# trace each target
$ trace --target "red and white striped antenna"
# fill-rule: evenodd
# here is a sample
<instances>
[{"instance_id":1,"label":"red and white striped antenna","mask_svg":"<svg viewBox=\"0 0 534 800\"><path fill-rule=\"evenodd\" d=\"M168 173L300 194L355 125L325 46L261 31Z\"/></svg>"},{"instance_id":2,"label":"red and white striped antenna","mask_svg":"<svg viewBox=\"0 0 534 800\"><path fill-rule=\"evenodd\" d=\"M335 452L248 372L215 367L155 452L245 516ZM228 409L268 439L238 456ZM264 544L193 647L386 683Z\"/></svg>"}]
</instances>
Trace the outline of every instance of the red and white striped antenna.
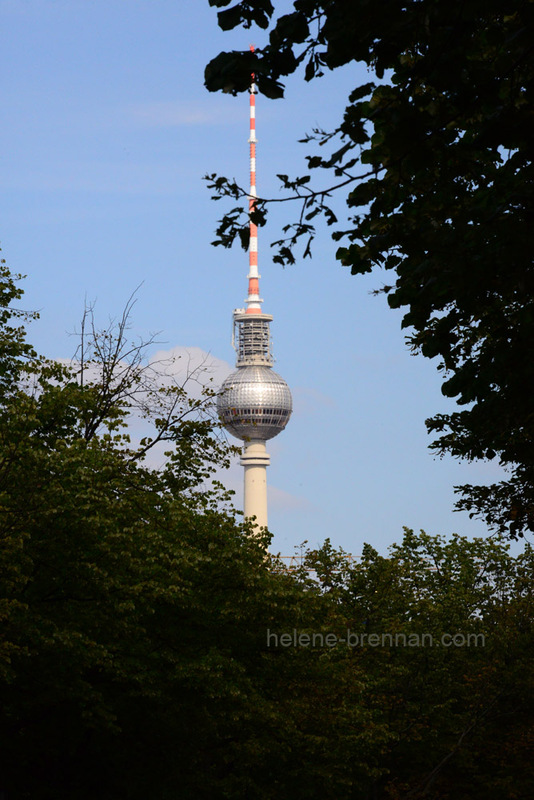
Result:
<instances>
[{"instance_id":1,"label":"red and white striped antenna","mask_svg":"<svg viewBox=\"0 0 534 800\"><path fill-rule=\"evenodd\" d=\"M248 292L246 314L260 314L262 301L259 296L258 247L257 226L250 218L249 225L250 240L249 247L249 259ZM252 73L250 91L250 133L249 137L250 149L250 179L249 202L249 216L253 213L257 196L256 189L256 147L255 100L256 89L254 72ZM250 45L250 51L255 52L254 45Z\"/></svg>"}]
</instances>

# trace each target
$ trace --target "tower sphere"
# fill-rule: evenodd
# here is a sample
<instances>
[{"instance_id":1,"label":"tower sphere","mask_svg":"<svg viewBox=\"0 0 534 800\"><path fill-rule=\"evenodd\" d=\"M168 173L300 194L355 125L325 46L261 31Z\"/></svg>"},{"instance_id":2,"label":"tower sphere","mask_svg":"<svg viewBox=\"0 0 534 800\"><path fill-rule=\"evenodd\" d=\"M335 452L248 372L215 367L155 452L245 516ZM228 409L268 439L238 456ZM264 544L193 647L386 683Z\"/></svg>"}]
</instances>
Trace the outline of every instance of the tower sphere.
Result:
<instances>
[{"instance_id":1,"label":"tower sphere","mask_svg":"<svg viewBox=\"0 0 534 800\"><path fill-rule=\"evenodd\" d=\"M267 366L255 365L239 368L228 376L223 383L217 401L218 414L225 428L236 437L243 440L259 439L264 441L273 438L285 428L292 411L292 399L290 389L283 378Z\"/></svg>"}]
</instances>

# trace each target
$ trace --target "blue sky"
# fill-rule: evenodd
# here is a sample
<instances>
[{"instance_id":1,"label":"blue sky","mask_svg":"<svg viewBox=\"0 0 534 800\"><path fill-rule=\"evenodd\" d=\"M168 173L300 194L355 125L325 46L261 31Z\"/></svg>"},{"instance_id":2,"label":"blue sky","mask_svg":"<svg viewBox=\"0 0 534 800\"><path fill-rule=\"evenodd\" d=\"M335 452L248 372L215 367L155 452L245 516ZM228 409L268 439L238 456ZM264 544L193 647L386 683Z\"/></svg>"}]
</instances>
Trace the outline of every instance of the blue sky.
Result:
<instances>
[{"instance_id":1,"label":"blue sky","mask_svg":"<svg viewBox=\"0 0 534 800\"><path fill-rule=\"evenodd\" d=\"M25 307L40 310L41 319L31 327L30 338L39 351L51 357L70 358L77 347L72 333L79 324L85 300L96 301L96 316L103 324L120 313L132 291L141 283L133 318L135 335L161 331L156 350L183 353L190 347L210 353L220 375L232 368L231 311L244 303L249 257L237 247L230 251L210 246L217 220L228 206L212 202L201 176L214 172L248 183L248 98L208 94L203 85L204 65L221 50L243 49L265 41L264 31L221 32L206 0L0 0L3 123L0 130L0 241L10 269L25 274ZM293 390L295 411L286 431L269 443L270 526L275 535L273 548L289 555L304 539L314 546L326 538L356 554L366 540L382 551L401 537L403 524L430 533L484 535L484 526L452 511L454 484L491 481L501 474L493 464L470 465L432 458L423 420L452 406L441 394L435 363L408 354L399 316L369 292L387 280L384 274L353 278L335 259L335 246L325 229L318 235L312 257L285 269L272 263L270 244L292 211L280 203L260 234L259 257L264 310L275 315L272 327L277 369ZM257 100L258 194L278 197L277 173L296 175L305 171L306 146L296 142L314 126L333 127L340 118L348 92L357 82L370 79L364 69L351 65L307 86L299 76L289 81L284 101ZM241 506L241 469L235 464L224 480L237 490L236 505Z\"/></svg>"}]
</instances>

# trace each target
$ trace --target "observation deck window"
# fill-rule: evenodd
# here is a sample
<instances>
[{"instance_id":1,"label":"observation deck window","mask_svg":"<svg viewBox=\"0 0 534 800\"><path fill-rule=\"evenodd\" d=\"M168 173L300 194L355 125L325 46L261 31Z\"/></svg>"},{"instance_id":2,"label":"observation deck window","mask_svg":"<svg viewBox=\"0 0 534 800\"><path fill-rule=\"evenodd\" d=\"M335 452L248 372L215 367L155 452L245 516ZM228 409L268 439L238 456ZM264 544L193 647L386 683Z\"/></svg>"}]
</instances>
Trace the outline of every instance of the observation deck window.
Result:
<instances>
[{"instance_id":1,"label":"observation deck window","mask_svg":"<svg viewBox=\"0 0 534 800\"><path fill-rule=\"evenodd\" d=\"M274 361L272 353L271 341L269 325L269 320L265 319L241 319L235 321L235 333L234 338L237 355L237 365L256 364L272 365Z\"/></svg>"}]
</instances>

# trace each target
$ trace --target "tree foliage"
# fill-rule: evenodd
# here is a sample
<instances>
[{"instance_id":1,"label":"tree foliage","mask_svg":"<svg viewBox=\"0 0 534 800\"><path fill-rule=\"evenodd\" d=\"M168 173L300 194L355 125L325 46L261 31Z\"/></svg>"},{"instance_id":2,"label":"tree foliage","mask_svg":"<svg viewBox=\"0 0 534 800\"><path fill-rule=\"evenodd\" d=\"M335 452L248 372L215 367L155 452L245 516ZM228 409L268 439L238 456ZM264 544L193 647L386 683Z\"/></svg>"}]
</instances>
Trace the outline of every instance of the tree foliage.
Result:
<instances>
[{"instance_id":1,"label":"tree foliage","mask_svg":"<svg viewBox=\"0 0 534 800\"><path fill-rule=\"evenodd\" d=\"M10 393L15 383L23 364L31 360L36 354L26 340L26 330L20 321L28 321L34 316L12 306L13 301L19 300L23 293L17 282L23 277L19 275L13 276L7 266L4 259L0 259L0 400Z\"/></svg>"},{"instance_id":2,"label":"tree foliage","mask_svg":"<svg viewBox=\"0 0 534 800\"><path fill-rule=\"evenodd\" d=\"M531 795L530 745L533 737L532 646L534 554L529 546L515 559L500 542L441 539L409 531L386 558L366 544L360 560L352 563L329 543L306 554L303 569L290 574L237 517L221 487L204 483L207 474L227 459L227 448L217 438L209 412L212 396L188 397L183 385L163 386L142 357L142 344L128 342L126 316L99 333L86 314L78 360L63 365L35 356L7 306L2 317L0 362L7 377L0 405L0 791L5 800L124 800L227 797L235 800L320 797L330 800L393 800L402 798L508 800ZM133 407L152 420L153 434L136 443L126 427ZM167 463L156 470L147 462L147 452L162 440L168 449ZM16 283L4 272L8 295L17 297ZM462 637L460 642L443 644L443 634ZM463 646L475 634L477 646Z\"/></svg>"},{"instance_id":3,"label":"tree foliage","mask_svg":"<svg viewBox=\"0 0 534 800\"><path fill-rule=\"evenodd\" d=\"M100 798L185 797L264 796L259 768L268 754L281 759L274 731L280 721L276 705L289 662L263 665L265 629L299 619L304 613L303 592L287 576L269 571L264 546L236 516L222 487L205 483L216 467L225 466L230 449L218 436L211 413L214 391L189 396L184 385L164 385L143 357L143 345L127 341L127 314L104 331L96 331L86 314L78 358L68 365L28 356L22 329L9 325L12 310L3 309L0 356L6 381L0 411L0 792L10 800L78 800ZM153 434L135 443L126 427L134 408L152 423ZM165 464L157 470L147 463L147 452L162 440L167 448ZM6 302L21 295L6 270Z\"/></svg>"},{"instance_id":4,"label":"tree foliage","mask_svg":"<svg viewBox=\"0 0 534 800\"><path fill-rule=\"evenodd\" d=\"M329 176L327 188L313 189L308 175L294 180L281 175L282 182L301 203L300 219L286 226L275 261L292 263L294 246L302 237L309 255L316 217L325 214L327 223L335 225L333 238L341 243L336 257L356 275L381 267L392 275L383 290L391 307L404 309L403 326L409 329L413 350L438 361L444 377L442 392L458 401L458 412L437 415L427 421L428 431L438 435L431 446L436 453L470 459L497 459L511 477L490 487L462 486L457 506L483 518L491 528L517 536L534 529L534 438L533 363L530 353L534 329L534 275L531 239L534 202L533 146L534 4L529 0L472 0L459 4L438 0L383 0L295 0L293 12L278 17L271 26L268 44L254 53L221 53L206 68L207 89L237 92L247 89L250 72L256 73L259 91L270 97L283 96L282 79L302 66L307 82L352 61L366 64L373 80L354 87L340 124L332 132L314 131L305 141L316 141L323 149L307 158L310 170ZM235 3L229 10L230 0L217 0L222 28L258 22L255 13L272 17L274 11L264 2ZM245 222L239 212L227 215L218 229L218 243L229 246ZM348 219L339 225L327 201L335 189L346 192ZM215 175L209 178L216 195L240 196L240 188ZM269 199L257 204L257 221L263 224Z\"/></svg>"},{"instance_id":5,"label":"tree foliage","mask_svg":"<svg viewBox=\"0 0 534 800\"><path fill-rule=\"evenodd\" d=\"M360 559L356 562L327 542L321 549L307 552L305 566L313 571L325 598L325 628L336 633L338 644L325 653L340 675L351 674L360 681L361 691L356 699L358 722L350 734L355 737L350 789L343 797L387 800L466 798L473 800L500 800L529 796L534 786L528 756L533 734L532 677L533 590L534 551L527 545L524 554L513 559L502 541L452 537L451 541L406 529L402 543L392 547L388 557L381 556L371 545L365 545ZM305 582L308 574L304 569L300 578Z\"/></svg>"}]
</instances>

